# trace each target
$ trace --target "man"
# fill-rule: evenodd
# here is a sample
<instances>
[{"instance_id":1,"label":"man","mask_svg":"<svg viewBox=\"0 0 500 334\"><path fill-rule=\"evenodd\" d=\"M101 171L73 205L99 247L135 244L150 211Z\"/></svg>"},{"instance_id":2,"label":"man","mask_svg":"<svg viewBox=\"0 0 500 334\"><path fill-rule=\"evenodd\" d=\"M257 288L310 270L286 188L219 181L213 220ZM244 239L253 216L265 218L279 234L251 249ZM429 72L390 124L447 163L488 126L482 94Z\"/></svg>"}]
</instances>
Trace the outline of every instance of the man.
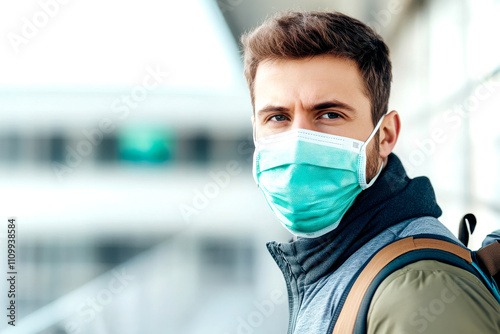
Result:
<instances>
[{"instance_id":1,"label":"man","mask_svg":"<svg viewBox=\"0 0 500 334\"><path fill-rule=\"evenodd\" d=\"M387 112L392 75L388 48L379 36L363 23L339 13L307 12L289 12L274 17L243 37L245 74L250 90L254 109L253 128L256 147L254 158L254 176L271 208L285 228L296 237L291 243L268 243L268 249L285 276L290 302L290 319L288 333L331 333L343 304L343 296L355 274L382 247L409 236L432 235L458 241L436 218L442 215L429 180L425 176L409 180L400 161L392 152L400 131L400 119L396 111ZM366 324L366 333L500 333L500 306L488 290L474 274L455 266L432 260L420 260L395 271L382 281L370 303Z\"/></svg>"}]
</instances>

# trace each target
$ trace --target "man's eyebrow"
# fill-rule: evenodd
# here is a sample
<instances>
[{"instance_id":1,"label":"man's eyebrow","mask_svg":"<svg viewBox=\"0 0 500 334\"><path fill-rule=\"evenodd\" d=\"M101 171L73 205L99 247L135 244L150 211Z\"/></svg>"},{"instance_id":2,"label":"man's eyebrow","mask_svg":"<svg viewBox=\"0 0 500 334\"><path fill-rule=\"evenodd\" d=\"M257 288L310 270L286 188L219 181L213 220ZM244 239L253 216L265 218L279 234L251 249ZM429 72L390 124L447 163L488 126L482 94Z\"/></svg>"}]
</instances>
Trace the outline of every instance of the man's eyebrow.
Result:
<instances>
[{"instance_id":1,"label":"man's eyebrow","mask_svg":"<svg viewBox=\"0 0 500 334\"><path fill-rule=\"evenodd\" d=\"M282 112L289 111L289 109L285 107L280 106L270 105L269 104L265 106L256 112L259 114L263 114L273 112Z\"/></svg>"},{"instance_id":2,"label":"man's eyebrow","mask_svg":"<svg viewBox=\"0 0 500 334\"><path fill-rule=\"evenodd\" d=\"M334 99L330 100L324 101L314 105L311 110L314 111L332 108L342 109L351 112L356 113L356 109L348 104ZM264 106L264 107L257 111L257 114L263 114L273 112L284 112L289 111L289 108L269 104Z\"/></svg>"},{"instance_id":3,"label":"man's eyebrow","mask_svg":"<svg viewBox=\"0 0 500 334\"><path fill-rule=\"evenodd\" d=\"M315 104L312 108L312 110L315 111L325 109L334 108L341 109L355 113L356 112L355 108L343 102L334 99Z\"/></svg>"}]
</instances>

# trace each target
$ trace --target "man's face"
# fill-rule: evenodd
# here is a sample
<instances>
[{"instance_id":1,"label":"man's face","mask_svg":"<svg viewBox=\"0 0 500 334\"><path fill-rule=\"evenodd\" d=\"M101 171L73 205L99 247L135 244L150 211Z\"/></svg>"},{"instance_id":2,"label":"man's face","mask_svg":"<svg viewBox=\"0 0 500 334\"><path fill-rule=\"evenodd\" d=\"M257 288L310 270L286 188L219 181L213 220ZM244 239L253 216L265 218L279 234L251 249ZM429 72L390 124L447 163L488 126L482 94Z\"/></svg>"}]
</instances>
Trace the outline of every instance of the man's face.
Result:
<instances>
[{"instance_id":1,"label":"man's face","mask_svg":"<svg viewBox=\"0 0 500 334\"><path fill-rule=\"evenodd\" d=\"M286 59L281 60L265 61L258 66L254 85L255 107L255 117L254 122L256 139L283 132L296 129L305 129L366 141L374 128L371 115L371 107L369 98L364 93L363 82L356 63L351 60L325 55L310 58L294 60ZM368 180L375 176L379 168L378 150L375 145L376 140L372 140L367 147L367 154L368 158L367 171Z\"/></svg>"}]
</instances>

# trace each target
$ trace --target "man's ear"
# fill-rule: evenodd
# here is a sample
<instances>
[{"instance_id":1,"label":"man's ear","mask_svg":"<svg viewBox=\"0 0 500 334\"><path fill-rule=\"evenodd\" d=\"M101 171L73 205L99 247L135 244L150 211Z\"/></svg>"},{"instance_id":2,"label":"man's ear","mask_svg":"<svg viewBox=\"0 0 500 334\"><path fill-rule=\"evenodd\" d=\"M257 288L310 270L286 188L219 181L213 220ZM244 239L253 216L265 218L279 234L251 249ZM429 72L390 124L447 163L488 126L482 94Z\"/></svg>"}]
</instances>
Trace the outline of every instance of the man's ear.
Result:
<instances>
[{"instance_id":1,"label":"man's ear","mask_svg":"<svg viewBox=\"0 0 500 334\"><path fill-rule=\"evenodd\" d=\"M391 153L395 146L399 135L401 124L398 112L394 110L387 114L384 118L380 127L379 134L379 153L381 158L384 159Z\"/></svg>"}]
</instances>

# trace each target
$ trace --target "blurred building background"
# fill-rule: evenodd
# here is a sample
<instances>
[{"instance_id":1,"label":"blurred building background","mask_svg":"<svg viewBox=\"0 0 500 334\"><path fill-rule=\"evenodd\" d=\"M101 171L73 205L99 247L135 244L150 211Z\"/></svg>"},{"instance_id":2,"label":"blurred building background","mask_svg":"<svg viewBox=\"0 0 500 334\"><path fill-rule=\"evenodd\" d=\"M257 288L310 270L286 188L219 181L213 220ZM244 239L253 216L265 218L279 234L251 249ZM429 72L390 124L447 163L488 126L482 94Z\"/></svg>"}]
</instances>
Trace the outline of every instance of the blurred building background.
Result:
<instances>
[{"instance_id":1,"label":"blurred building background","mask_svg":"<svg viewBox=\"0 0 500 334\"><path fill-rule=\"evenodd\" d=\"M242 71L238 37L277 11L289 9L338 10L367 22L384 37L391 50L394 76L390 108L400 111L403 129L396 150L411 177L425 174L431 178L444 213L441 220L456 234L458 221L466 212L474 212L480 221L470 246L477 249L487 232L500 228L500 134L497 123L500 103L500 44L495 40L500 27L500 0L348 0L310 1L260 0L110 1L27 0L0 4L0 20L2 29L0 75L0 219L16 216L18 257L17 327L11 328L5 320L0 324L0 333L183 333L187 334L282 333L287 329L288 310L285 283L265 247L266 240L286 241L289 237L272 215L250 174L253 149L250 118L252 111ZM2 291L2 304L7 305L7 296ZM5 244L6 228L0 234Z\"/></svg>"}]
</instances>

